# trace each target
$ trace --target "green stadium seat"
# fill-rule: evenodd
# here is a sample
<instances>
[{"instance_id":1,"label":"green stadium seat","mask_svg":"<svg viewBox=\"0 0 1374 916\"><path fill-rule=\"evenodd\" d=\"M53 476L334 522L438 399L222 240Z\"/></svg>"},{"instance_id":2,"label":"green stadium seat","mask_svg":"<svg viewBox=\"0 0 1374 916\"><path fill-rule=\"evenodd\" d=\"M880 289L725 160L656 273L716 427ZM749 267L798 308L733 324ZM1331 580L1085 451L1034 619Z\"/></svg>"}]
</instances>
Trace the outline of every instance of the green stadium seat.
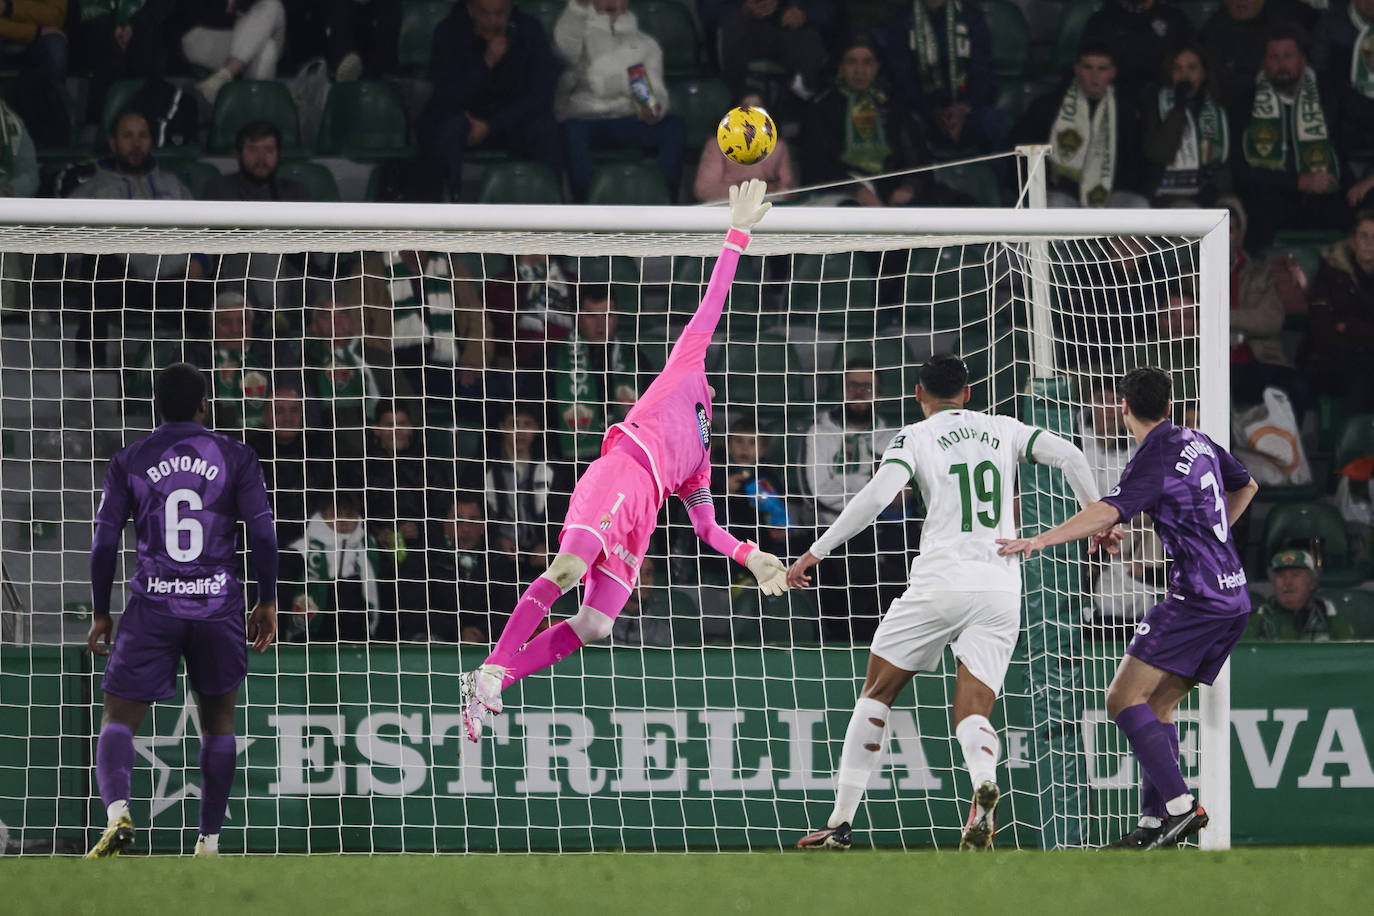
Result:
<instances>
[{"instance_id":1,"label":"green stadium seat","mask_svg":"<svg viewBox=\"0 0 1374 916\"><path fill-rule=\"evenodd\" d=\"M761 427L785 423L788 408L801 403L803 394L801 380L794 352L785 335L771 332L761 335L757 341L730 341L725 348L723 366L717 367L725 372L723 389L718 390L718 401L733 410L740 410L747 414L757 409L757 422Z\"/></svg>"},{"instance_id":2,"label":"green stadium seat","mask_svg":"<svg viewBox=\"0 0 1374 916\"><path fill-rule=\"evenodd\" d=\"M408 130L403 99L395 85L384 80L360 80L334 84L331 88L321 119L317 143L317 154L364 160L408 157L413 152L407 144Z\"/></svg>"},{"instance_id":3,"label":"green stadium seat","mask_svg":"<svg viewBox=\"0 0 1374 916\"><path fill-rule=\"evenodd\" d=\"M108 88L102 110L97 144L103 148L113 129L114 123L118 116L128 109L146 81L142 78L117 80Z\"/></svg>"},{"instance_id":4,"label":"green stadium seat","mask_svg":"<svg viewBox=\"0 0 1374 916\"><path fill-rule=\"evenodd\" d=\"M404 0L397 49L398 68L403 74L422 77L428 74L434 34L439 23L448 16L454 5L453 0ZM520 8L525 9L526 4L522 3Z\"/></svg>"},{"instance_id":5,"label":"green stadium seat","mask_svg":"<svg viewBox=\"0 0 1374 916\"><path fill-rule=\"evenodd\" d=\"M179 178L188 188L195 199L199 200L204 199L204 190L208 182L220 176L221 172L214 166L206 162L194 159L180 159L163 165L166 169Z\"/></svg>"},{"instance_id":6,"label":"green stadium seat","mask_svg":"<svg viewBox=\"0 0 1374 916\"><path fill-rule=\"evenodd\" d=\"M689 315L695 311L705 293L707 283L715 264L714 258L680 256L674 258L669 302L671 312ZM763 273L763 258L744 256L739 259L734 281L729 292L725 311L726 315L745 313L758 314L761 304Z\"/></svg>"},{"instance_id":7,"label":"green stadium seat","mask_svg":"<svg viewBox=\"0 0 1374 916\"><path fill-rule=\"evenodd\" d=\"M1194 29L1200 30L1221 5L1221 0L1178 0L1177 4L1188 18Z\"/></svg>"},{"instance_id":8,"label":"green stadium seat","mask_svg":"<svg viewBox=\"0 0 1374 916\"><path fill-rule=\"evenodd\" d=\"M695 22L691 13L683 4L674 0L631 0L630 9L635 15L640 29L657 41L663 51L665 77L699 75L700 69Z\"/></svg>"},{"instance_id":9,"label":"green stadium seat","mask_svg":"<svg viewBox=\"0 0 1374 916\"><path fill-rule=\"evenodd\" d=\"M1051 55L1050 66L1056 76L1066 71L1075 63L1082 33L1089 18L1096 12L1100 5L1100 0L1069 0L1061 12L1056 38Z\"/></svg>"},{"instance_id":10,"label":"green stadium seat","mask_svg":"<svg viewBox=\"0 0 1374 916\"><path fill-rule=\"evenodd\" d=\"M668 87L672 112L685 120L687 128L687 144L689 148L696 149L713 139L721 117L733 104L728 87L717 78L671 80Z\"/></svg>"},{"instance_id":11,"label":"green stadium seat","mask_svg":"<svg viewBox=\"0 0 1374 916\"><path fill-rule=\"evenodd\" d=\"M562 204L562 186L560 178L546 164L535 162L512 161L493 164L485 168L482 174L477 195L478 202L493 204Z\"/></svg>"},{"instance_id":12,"label":"green stadium seat","mask_svg":"<svg viewBox=\"0 0 1374 916\"><path fill-rule=\"evenodd\" d=\"M235 153L235 135L244 124L256 120L267 120L276 125L281 132L283 151L294 151L300 148L299 118L295 103L287 87L282 82L270 81L238 80L226 84L216 98L207 148L208 153L219 155Z\"/></svg>"},{"instance_id":13,"label":"green stadium seat","mask_svg":"<svg viewBox=\"0 0 1374 916\"><path fill-rule=\"evenodd\" d=\"M671 201L667 183L655 164L651 162L629 162L606 163L599 166L593 175L588 195L588 203L599 205L668 205Z\"/></svg>"},{"instance_id":14,"label":"green stadium seat","mask_svg":"<svg viewBox=\"0 0 1374 916\"><path fill-rule=\"evenodd\" d=\"M763 643L789 645L820 642L819 620L820 614L815 591L794 589L781 596L763 598L760 609L761 623L761 635Z\"/></svg>"},{"instance_id":15,"label":"green stadium seat","mask_svg":"<svg viewBox=\"0 0 1374 916\"><path fill-rule=\"evenodd\" d=\"M1264 550L1261 559L1267 569L1268 559L1281 549L1296 547L1311 550L1322 565L1320 578L1324 587L1342 587L1356 585L1365 577L1365 564L1352 556L1344 520L1336 506L1320 502L1275 503L1265 521Z\"/></svg>"},{"instance_id":16,"label":"green stadium seat","mask_svg":"<svg viewBox=\"0 0 1374 916\"><path fill-rule=\"evenodd\" d=\"M308 189L311 201L326 202L337 202L341 200L339 188L332 172L323 164L307 160L282 162L278 173L279 177L300 182Z\"/></svg>"},{"instance_id":17,"label":"green stadium seat","mask_svg":"<svg viewBox=\"0 0 1374 916\"><path fill-rule=\"evenodd\" d=\"M1292 249L1297 247L1310 246L1322 247L1331 243L1343 240L1348 237L1348 233L1338 230L1316 229L1280 229L1276 232L1272 247Z\"/></svg>"},{"instance_id":18,"label":"green stadium seat","mask_svg":"<svg viewBox=\"0 0 1374 916\"><path fill-rule=\"evenodd\" d=\"M1009 0L985 0L982 4L991 37L993 67L999 76L1022 77L1026 75L1029 62L1031 41L1028 23L1020 7Z\"/></svg>"},{"instance_id":19,"label":"green stadium seat","mask_svg":"<svg viewBox=\"0 0 1374 916\"><path fill-rule=\"evenodd\" d=\"M615 311L623 317L638 313L640 309L640 297L642 289L639 263L637 259L625 256L585 256L577 259L576 270L579 280L584 283L610 284L615 301Z\"/></svg>"},{"instance_id":20,"label":"green stadium seat","mask_svg":"<svg viewBox=\"0 0 1374 916\"><path fill-rule=\"evenodd\" d=\"M825 255L795 255L792 266L792 281L788 287L788 307L790 318L797 323L802 323L802 316L815 313L817 331L853 337L873 337L879 320L877 314L877 274L871 259L864 252L838 252Z\"/></svg>"},{"instance_id":21,"label":"green stadium seat","mask_svg":"<svg viewBox=\"0 0 1374 916\"><path fill-rule=\"evenodd\" d=\"M676 587L669 590L669 605L674 646L680 648L697 647L703 644L701 610L697 600L695 588Z\"/></svg>"},{"instance_id":22,"label":"green stadium seat","mask_svg":"<svg viewBox=\"0 0 1374 916\"><path fill-rule=\"evenodd\" d=\"M1341 426L1335 449L1334 469L1338 471L1353 461L1365 457L1374 455L1374 414L1358 414L1346 418Z\"/></svg>"},{"instance_id":23,"label":"green stadium seat","mask_svg":"<svg viewBox=\"0 0 1374 916\"><path fill-rule=\"evenodd\" d=\"M1334 605L1338 614L1351 625L1355 638L1365 640L1374 640L1374 592L1362 589L1351 589L1340 591L1323 593Z\"/></svg>"},{"instance_id":24,"label":"green stadium seat","mask_svg":"<svg viewBox=\"0 0 1374 916\"><path fill-rule=\"evenodd\" d=\"M1003 207L1000 184L996 173L989 162L974 162L956 166L947 166L936 169L933 174L936 181L953 190L961 192L972 198L979 207Z\"/></svg>"}]
</instances>

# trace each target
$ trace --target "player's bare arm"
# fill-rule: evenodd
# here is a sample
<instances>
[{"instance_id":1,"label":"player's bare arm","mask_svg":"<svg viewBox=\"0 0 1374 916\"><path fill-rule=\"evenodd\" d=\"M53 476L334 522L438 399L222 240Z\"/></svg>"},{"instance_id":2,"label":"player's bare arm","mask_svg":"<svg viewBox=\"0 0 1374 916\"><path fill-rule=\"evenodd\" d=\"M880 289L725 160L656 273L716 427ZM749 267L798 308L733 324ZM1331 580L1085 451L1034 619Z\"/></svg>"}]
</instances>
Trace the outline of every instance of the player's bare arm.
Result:
<instances>
[{"instance_id":1,"label":"player's bare arm","mask_svg":"<svg viewBox=\"0 0 1374 916\"><path fill-rule=\"evenodd\" d=\"M88 632L87 651L96 656L108 656L113 630L113 622L112 617L109 613L99 614L93 614L91 624Z\"/></svg>"},{"instance_id":2,"label":"player's bare arm","mask_svg":"<svg viewBox=\"0 0 1374 916\"><path fill-rule=\"evenodd\" d=\"M274 642L277 630L277 604L276 599L257 602L253 609L248 620L248 635L252 642L253 648L259 652L264 652Z\"/></svg>"},{"instance_id":3,"label":"player's bare arm","mask_svg":"<svg viewBox=\"0 0 1374 916\"><path fill-rule=\"evenodd\" d=\"M1120 518L1120 511L1110 503L1099 501L1086 507L1064 522L1032 538L996 539L999 556L1025 555L1029 556L1040 550L1099 534L1116 525Z\"/></svg>"},{"instance_id":4,"label":"player's bare arm","mask_svg":"<svg viewBox=\"0 0 1374 916\"><path fill-rule=\"evenodd\" d=\"M1252 477L1243 487L1235 491L1228 491L1226 495L1227 512L1229 524L1234 525L1243 514L1259 490L1259 485Z\"/></svg>"}]
</instances>

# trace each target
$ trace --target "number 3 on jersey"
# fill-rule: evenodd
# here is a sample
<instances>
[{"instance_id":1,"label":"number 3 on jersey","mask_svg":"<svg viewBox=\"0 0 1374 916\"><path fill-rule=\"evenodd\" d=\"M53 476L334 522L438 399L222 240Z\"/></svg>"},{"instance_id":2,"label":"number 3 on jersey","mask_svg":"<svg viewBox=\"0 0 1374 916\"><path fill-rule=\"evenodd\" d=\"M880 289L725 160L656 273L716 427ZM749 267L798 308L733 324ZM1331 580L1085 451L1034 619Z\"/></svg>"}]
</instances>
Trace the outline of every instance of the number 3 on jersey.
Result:
<instances>
[{"instance_id":1,"label":"number 3 on jersey","mask_svg":"<svg viewBox=\"0 0 1374 916\"><path fill-rule=\"evenodd\" d=\"M982 527L994 529L999 525L1001 508L1001 489L1000 472L992 461L982 461L971 472L967 463L951 465L948 473L958 478L961 501L961 531L967 532L973 531L975 495L980 505L975 517Z\"/></svg>"},{"instance_id":2,"label":"number 3 on jersey","mask_svg":"<svg viewBox=\"0 0 1374 916\"><path fill-rule=\"evenodd\" d=\"M1199 483L1200 488L1205 490L1210 486L1215 498L1215 511L1220 515L1220 521L1211 528L1219 542L1226 543L1228 534L1228 518L1226 508L1226 502L1214 474L1209 471L1202 476Z\"/></svg>"},{"instance_id":3,"label":"number 3 on jersey","mask_svg":"<svg viewBox=\"0 0 1374 916\"><path fill-rule=\"evenodd\" d=\"M200 511L203 507L200 495L192 489L182 488L174 491L167 497L164 509L164 543L169 557L178 562L192 562L200 556L204 546L204 533L202 524L193 517L181 517L182 507L187 511ZM187 535L188 545L183 550L180 537L183 532Z\"/></svg>"}]
</instances>

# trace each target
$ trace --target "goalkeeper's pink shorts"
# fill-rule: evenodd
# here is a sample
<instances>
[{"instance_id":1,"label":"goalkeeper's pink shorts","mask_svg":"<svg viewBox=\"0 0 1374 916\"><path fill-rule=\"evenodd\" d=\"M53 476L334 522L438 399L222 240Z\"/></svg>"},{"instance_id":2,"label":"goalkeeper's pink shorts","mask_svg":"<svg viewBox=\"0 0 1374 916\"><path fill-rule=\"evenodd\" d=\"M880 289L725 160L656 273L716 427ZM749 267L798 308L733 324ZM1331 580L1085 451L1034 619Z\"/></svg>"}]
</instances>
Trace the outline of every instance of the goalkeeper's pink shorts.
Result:
<instances>
[{"instance_id":1,"label":"goalkeeper's pink shorts","mask_svg":"<svg viewBox=\"0 0 1374 916\"><path fill-rule=\"evenodd\" d=\"M644 466L625 450L613 449L590 464L575 486L559 540L561 544L574 531L578 532L577 540L582 541L590 534L600 543L600 555L588 565L588 573L597 568L631 589L637 577L640 564L656 526L661 499L652 476Z\"/></svg>"}]
</instances>

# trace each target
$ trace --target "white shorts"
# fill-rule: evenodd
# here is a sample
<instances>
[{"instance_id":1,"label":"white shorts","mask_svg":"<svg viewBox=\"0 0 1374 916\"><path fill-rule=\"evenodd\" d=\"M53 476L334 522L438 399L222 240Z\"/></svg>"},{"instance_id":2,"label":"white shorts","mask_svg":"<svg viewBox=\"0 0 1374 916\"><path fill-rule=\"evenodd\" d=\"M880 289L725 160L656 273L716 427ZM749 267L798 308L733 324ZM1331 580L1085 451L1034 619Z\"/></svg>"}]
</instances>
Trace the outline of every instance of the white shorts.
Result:
<instances>
[{"instance_id":1,"label":"white shorts","mask_svg":"<svg viewBox=\"0 0 1374 916\"><path fill-rule=\"evenodd\" d=\"M919 591L913 586L891 604L875 633L871 646L872 654L906 671L927 671L937 669L946 645L952 645L955 655L981 683L1000 693L1020 629L1020 595L1012 592L987 592Z\"/></svg>"}]
</instances>

